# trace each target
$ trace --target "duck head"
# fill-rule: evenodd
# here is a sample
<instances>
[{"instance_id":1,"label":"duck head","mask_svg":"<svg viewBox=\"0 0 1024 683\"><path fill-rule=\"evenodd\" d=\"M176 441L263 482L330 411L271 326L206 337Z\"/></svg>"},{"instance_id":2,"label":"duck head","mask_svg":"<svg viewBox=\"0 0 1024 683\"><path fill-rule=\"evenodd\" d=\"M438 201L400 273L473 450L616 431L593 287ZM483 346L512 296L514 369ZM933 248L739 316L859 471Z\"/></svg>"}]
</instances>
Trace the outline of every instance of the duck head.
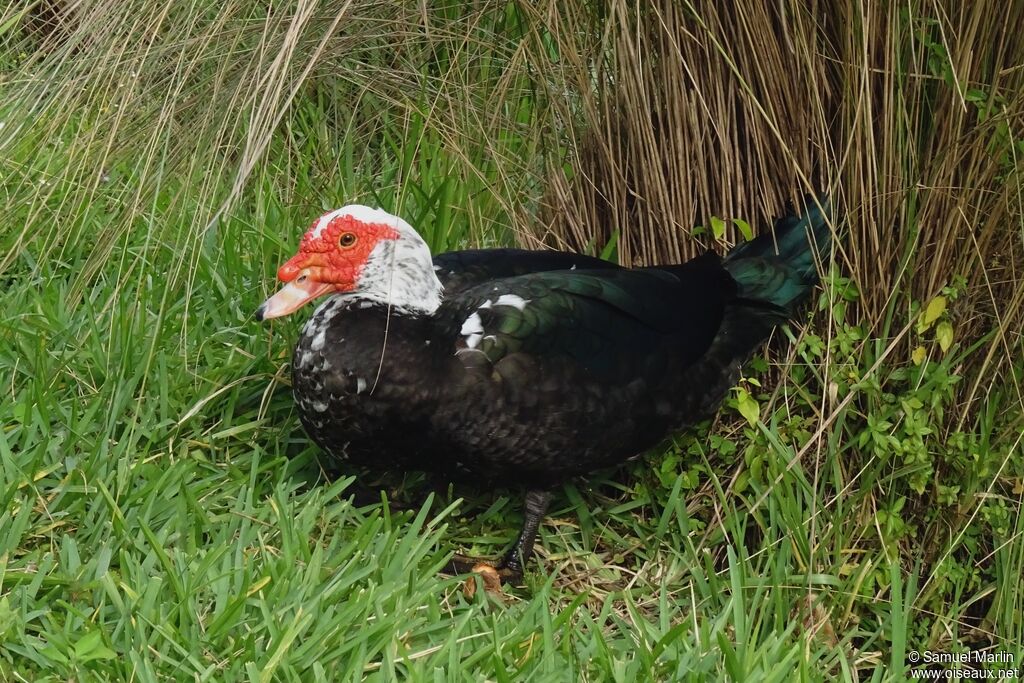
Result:
<instances>
[{"instance_id":1,"label":"duck head","mask_svg":"<svg viewBox=\"0 0 1024 683\"><path fill-rule=\"evenodd\" d=\"M313 300L329 294L380 303L404 312L426 314L433 313L440 304L442 288L434 270L429 248L421 237L406 221L385 211L359 205L349 205L319 217L302 237L297 253L279 268L277 277L285 285L256 310L257 321L288 315Z\"/></svg>"}]
</instances>

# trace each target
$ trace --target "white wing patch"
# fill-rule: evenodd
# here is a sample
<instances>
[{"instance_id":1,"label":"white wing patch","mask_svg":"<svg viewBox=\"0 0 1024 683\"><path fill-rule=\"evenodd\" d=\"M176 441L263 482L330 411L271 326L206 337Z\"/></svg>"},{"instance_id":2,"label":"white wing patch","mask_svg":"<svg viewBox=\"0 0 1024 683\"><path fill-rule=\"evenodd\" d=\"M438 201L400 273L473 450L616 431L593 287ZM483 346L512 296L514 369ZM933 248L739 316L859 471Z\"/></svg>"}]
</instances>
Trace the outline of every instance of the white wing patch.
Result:
<instances>
[{"instance_id":1,"label":"white wing patch","mask_svg":"<svg viewBox=\"0 0 1024 683\"><path fill-rule=\"evenodd\" d=\"M464 336L469 336L474 334L478 334L483 332L482 320L479 314L474 312L464 322L460 330L460 334Z\"/></svg>"},{"instance_id":2,"label":"white wing patch","mask_svg":"<svg viewBox=\"0 0 1024 683\"><path fill-rule=\"evenodd\" d=\"M484 331L481 318L478 312L473 312L464 322L460 330L460 334L466 337L466 344L469 349L475 349L479 343L483 336Z\"/></svg>"},{"instance_id":3,"label":"white wing patch","mask_svg":"<svg viewBox=\"0 0 1024 683\"><path fill-rule=\"evenodd\" d=\"M504 294L499 297L495 305L500 306L509 306L514 307L521 311L525 309L526 305L531 301L514 294Z\"/></svg>"},{"instance_id":4,"label":"white wing patch","mask_svg":"<svg viewBox=\"0 0 1024 683\"><path fill-rule=\"evenodd\" d=\"M484 339L495 339L494 335L485 335L482 319L479 312L498 306L510 306L522 311L530 301L515 294L505 294L500 296L494 301L487 299L478 307L478 311L470 315L464 322L459 333L466 338L466 350L476 349Z\"/></svg>"}]
</instances>

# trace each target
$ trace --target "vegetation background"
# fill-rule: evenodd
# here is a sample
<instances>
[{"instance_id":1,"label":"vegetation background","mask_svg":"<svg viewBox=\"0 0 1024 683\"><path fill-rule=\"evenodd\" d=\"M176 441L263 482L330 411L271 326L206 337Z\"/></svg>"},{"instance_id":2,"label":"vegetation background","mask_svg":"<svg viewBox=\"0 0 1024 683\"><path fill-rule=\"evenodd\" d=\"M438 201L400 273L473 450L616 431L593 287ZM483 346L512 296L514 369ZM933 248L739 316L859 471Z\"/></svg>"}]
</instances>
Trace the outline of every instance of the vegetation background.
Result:
<instances>
[{"instance_id":1,"label":"vegetation background","mask_svg":"<svg viewBox=\"0 0 1024 683\"><path fill-rule=\"evenodd\" d=\"M1024 2L938 0L744 3L695 0L477 2L16 0L0 11L0 677L18 681L658 680L906 680L915 650L998 652L1024 663L1024 463L1023 455L1024 195L1019 158L1024 152ZM306 225L326 209L351 201L380 204L416 224L435 250L517 243L584 250L628 263L674 261L766 229L792 199L828 189L843 233L808 324L786 329L749 371L716 421L682 435L635 466L567 488L541 532L538 564L506 603L463 596L459 581L436 575L451 551L499 555L519 525L517 491L434 490L414 472L326 481L292 411L286 367L299 320L261 327L251 317Z\"/></svg>"}]
</instances>

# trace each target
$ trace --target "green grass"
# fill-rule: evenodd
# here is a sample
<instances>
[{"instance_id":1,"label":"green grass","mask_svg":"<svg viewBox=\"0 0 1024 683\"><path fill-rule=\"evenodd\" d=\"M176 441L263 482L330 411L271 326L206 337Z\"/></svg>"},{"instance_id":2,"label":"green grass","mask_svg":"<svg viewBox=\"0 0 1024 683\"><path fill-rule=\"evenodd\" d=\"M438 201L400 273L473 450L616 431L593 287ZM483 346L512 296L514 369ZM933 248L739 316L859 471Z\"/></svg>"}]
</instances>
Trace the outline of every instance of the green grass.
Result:
<instances>
[{"instance_id":1,"label":"green grass","mask_svg":"<svg viewBox=\"0 0 1024 683\"><path fill-rule=\"evenodd\" d=\"M955 402L964 371L999 331L941 349L936 326L953 322L960 283L947 285L948 308L919 323L928 302L889 312L885 331L874 330L853 315L862 294L837 266L809 311L814 327L787 329L746 371L747 378L714 423L701 425L629 467L568 486L555 500L524 588L510 590L504 604L481 594L467 600L458 581L437 574L452 551L500 556L520 524L519 491L446 488L413 473L352 471L330 482L298 423L288 387L288 361L302 318L260 326L251 314L274 287L273 275L312 218L346 201L376 202L409 218L436 250L513 243L514 198L536 197L535 176L512 177L495 154L533 162L538 140L511 123L495 139L453 139L455 105L410 90L402 106L375 91L359 93L326 78L299 93L233 202L224 204L236 181L230 155L189 158L174 126L156 127L107 159L99 110L35 112L0 102L0 120L23 134L0 138L4 228L0 233L0 497L0 679L33 681L586 680L906 681L908 650L992 649L1024 662L1024 464L1019 451L1020 409L1013 378L998 383L969 414ZM421 67L432 78L461 79L463 54L440 51ZM512 121L526 124L539 102L526 96L501 101ZM4 60L5 75L35 73L15 56ZM919 366L902 351L919 345L926 355ZM164 111L150 100L133 112ZM199 136L197 150L222 138ZM592 247L609 255L616 244Z\"/></svg>"}]
</instances>

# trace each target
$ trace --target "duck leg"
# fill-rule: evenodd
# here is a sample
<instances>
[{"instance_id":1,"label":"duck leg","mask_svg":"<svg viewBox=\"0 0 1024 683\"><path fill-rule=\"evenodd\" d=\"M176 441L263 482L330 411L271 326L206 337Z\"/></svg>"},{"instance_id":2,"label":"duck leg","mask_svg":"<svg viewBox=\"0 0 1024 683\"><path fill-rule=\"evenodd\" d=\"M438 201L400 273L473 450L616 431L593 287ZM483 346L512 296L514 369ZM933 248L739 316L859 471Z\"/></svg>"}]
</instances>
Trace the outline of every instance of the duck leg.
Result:
<instances>
[{"instance_id":1,"label":"duck leg","mask_svg":"<svg viewBox=\"0 0 1024 683\"><path fill-rule=\"evenodd\" d=\"M485 574L485 583L487 574L495 572L500 581L516 583L521 580L524 567L532 555L538 529L549 507L553 494L548 490L533 489L526 493L524 504L524 521L516 542L503 557L499 563L477 558L455 555L446 568L446 573L459 574L477 572Z\"/></svg>"}]
</instances>

